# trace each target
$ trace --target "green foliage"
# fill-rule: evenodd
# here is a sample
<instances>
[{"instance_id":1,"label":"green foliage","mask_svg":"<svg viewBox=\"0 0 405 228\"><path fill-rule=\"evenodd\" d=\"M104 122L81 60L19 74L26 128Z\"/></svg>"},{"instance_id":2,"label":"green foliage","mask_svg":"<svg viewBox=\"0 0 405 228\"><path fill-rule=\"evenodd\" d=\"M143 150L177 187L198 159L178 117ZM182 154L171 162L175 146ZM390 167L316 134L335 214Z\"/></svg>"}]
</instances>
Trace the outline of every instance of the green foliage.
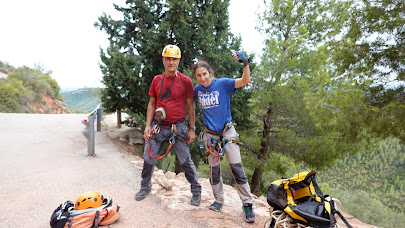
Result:
<instances>
[{"instance_id":1,"label":"green foliage","mask_svg":"<svg viewBox=\"0 0 405 228\"><path fill-rule=\"evenodd\" d=\"M50 96L55 98L61 101L65 101L64 100L60 93L59 94L60 88L55 79L51 78L51 76L47 74L40 74L38 77L42 80L46 82L49 86L47 89L47 92Z\"/></svg>"},{"instance_id":2,"label":"green foliage","mask_svg":"<svg viewBox=\"0 0 405 228\"><path fill-rule=\"evenodd\" d=\"M341 28L342 14L333 14L338 9L342 9L340 2L332 1L284 1L274 0L269 2L261 19L263 24L261 28L267 37L266 44L263 50L262 61L253 74L253 95L250 101L250 118L257 126L244 133L248 141L246 151L250 151L252 160L251 164L255 164L252 184L253 193L260 193L261 176L265 167L271 163L280 170L285 170L280 159L286 157L299 164L304 163L308 166L321 169L331 166L342 154L355 152L367 138L363 135L357 136L341 133L342 128L338 128L345 119L340 116L335 116L335 106L341 104L343 114L346 109L345 105L351 106L350 100L340 103L331 103L321 104L324 94L340 102L343 95L338 89L341 77L334 72L331 66L330 49L325 45L325 41L333 38ZM348 81L347 85L355 84L355 81ZM353 130L355 126L351 126L345 130ZM360 105L363 100L357 99Z\"/></svg>"},{"instance_id":3,"label":"green foliage","mask_svg":"<svg viewBox=\"0 0 405 228\"><path fill-rule=\"evenodd\" d=\"M326 183L322 183L321 186L323 193L331 195L334 198L339 200L342 206L342 210L352 215L356 218L365 223L374 225L380 227L401 227L405 222L405 214L400 212L394 211L374 197L367 192L357 189L343 190L336 188L325 188ZM324 190L327 189L328 191Z\"/></svg>"},{"instance_id":4,"label":"green foliage","mask_svg":"<svg viewBox=\"0 0 405 228\"><path fill-rule=\"evenodd\" d=\"M3 80L0 79L0 112L3 113L16 113L20 112L21 108L19 102L18 104L17 100L12 99L7 93L7 92L2 90L1 85Z\"/></svg>"},{"instance_id":5,"label":"green foliage","mask_svg":"<svg viewBox=\"0 0 405 228\"><path fill-rule=\"evenodd\" d=\"M398 139L388 139L381 142L378 147L372 150L363 152L353 156L346 156L339 160L336 166L318 173L317 178L322 185L322 189L325 194L329 194L341 201L343 206L343 210L349 213L364 222L379 226L385 226L389 224L389 227L399 227L394 224L401 224L400 221L405 222L405 193L405 159L404 146L399 143Z\"/></svg>"},{"instance_id":6,"label":"green foliage","mask_svg":"<svg viewBox=\"0 0 405 228\"><path fill-rule=\"evenodd\" d=\"M377 1L364 0L356 1L352 0L350 3L348 18L343 23L345 28L341 33L341 39L330 42L330 46L336 53L333 57L334 64L342 76L359 79L359 83L364 85L365 98L371 107L365 113L368 119L375 120L370 123L366 130L373 134L384 137L398 137L404 144L405 140L405 105L405 90L404 86L405 74L405 59L404 28L405 18L404 14L405 6L401 0L375 0Z\"/></svg>"},{"instance_id":7,"label":"green foliage","mask_svg":"<svg viewBox=\"0 0 405 228\"><path fill-rule=\"evenodd\" d=\"M7 69L10 74L6 79L0 79L0 112L13 113L18 113L33 112L31 105L33 101L40 103L42 102L42 95L46 93L53 97L63 101L63 99L59 93L60 88L54 79L52 79L50 75L41 73L41 72L24 66L16 69L9 65L0 61L0 67Z\"/></svg>"},{"instance_id":8,"label":"green foliage","mask_svg":"<svg viewBox=\"0 0 405 228\"><path fill-rule=\"evenodd\" d=\"M322 182L329 182L339 183L343 189L364 189L371 195L392 209L400 212L405 213L405 168L405 147L401 145L397 139L387 139L379 144L377 148L352 156L346 156L339 161L336 166L324 171L320 177Z\"/></svg>"},{"instance_id":9,"label":"green foliage","mask_svg":"<svg viewBox=\"0 0 405 228\"><path fill-rule=\"evenodd\" d=\"M376 83L379 82L395 80L401 81L405 81L405 57L404 32L405 17L403 13L405 10L405 6L401 0L374 0L376 1L364 0L357 1L352 0L347 20L345 20L346 31L342 33L343 36L338 47L339 53L336 57L338 61L340 70L355 77L363 76L374 79Z\"/></svg>"},{"instance_id":10,"label":"green foliage","mask_svg":"<svg viewBox=\"0 0 405 228\"><path fill-rule=\"evenodd\" d=\"M145 78L139 77L140 65L139 58L133 55L125 53L121 53L117 47L112 44L107 50L108 57L102 50L101 53L101 59L104 65L100 65L102 71L104 75L102 82L106 87L101 91L101 98L103 102L103 106L107 111L112 112L119 110L128 110L134 113L143 113L148 101L146 96L148 91L145 82ZM135 86L138 89L134 89Z\"/></svg>"},{"instance_id":11,"label":"green foliage","mask_svg":"<svg viewBox=\"0 0 405 228\"><path fill-rule=\"evenodd\" d=\"M101 103L100 93L101 89L99 88L84 88L76 90L67 92L65 92L61 93L61 95L65 101L70 111L75 110L77 110L74 112L84 113L88 113L94 111L94 110L100 102Z\"/></svg>"}]
</instances>

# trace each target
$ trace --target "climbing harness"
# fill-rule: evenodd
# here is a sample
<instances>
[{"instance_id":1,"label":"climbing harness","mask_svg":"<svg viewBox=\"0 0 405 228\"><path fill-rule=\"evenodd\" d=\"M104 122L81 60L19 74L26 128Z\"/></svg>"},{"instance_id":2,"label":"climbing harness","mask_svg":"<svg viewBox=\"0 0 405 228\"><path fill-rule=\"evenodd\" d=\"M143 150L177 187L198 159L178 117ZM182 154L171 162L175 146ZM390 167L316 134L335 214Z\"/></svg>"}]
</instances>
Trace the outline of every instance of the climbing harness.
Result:
<instances>
[{"instance_id":1,"label":"climbing harness","mask_svg":"<svg viewBox=\"0 0 405 228\"><path fill-rule=\"evenodd\" d=\"M222 134L232 127L234 125L231 121L225 125L224 129L219 132L216 132L209 130L207 126L204 131L210 134L217 135L219 136L219 140L215 143L215 140L211 137L210 136L207 140L207 153L204 155L203 160L209 155L211 155L210 169L211 183L212 185L213 183L212 172L213 166L213 162L217 163L220 161L220 157L225 155L225 147L227 143L235 143L241 145L243 145L243 143L236 140L234 140L224 139ZM204 147L203 137L204 133L200 131L199 139L199 143L200 149L203 149Z\"/></svg>"},{"instance_id":2,"label":"climbing harness","mask_svg":"<svg viewBox=\"0 0 405 228\"><path fill-rule=\"evenodd\" d=\"M165 154L162 155L156 158L153 156L150 147L151 143L148 144L148 149L150 157L151 157L156 160L162 159L164 157L168 154L170 150L174 143L175 143L176 139L175 139L177 135L177 129L176 124L171 124L171 135L169 139L169 146ZM159 134L160 132L160 126L156 123L152 128L151 135L154 134Z\"/></svg>"},{"instance_id":3,"label":"climbing harness","mask_svg":"<svg viewBox=\"0 0 405 228\"><path fill-rule=\"evenodd\" d=\"M224 156L225 154L225 147L226 143L235 143L241 145L243 145L243 143L239 141L235 140L224 139L222 134L232 127L235 123L230 122L226 124L224 129L219 132L216 132L212 131L206 127L204 131L211 134L220 136L219 137L219 141L218 139L216 146L213 139L214 138L210 137L208 139L208 144L207 142L208 149L207 147L208 151L203 157L203 161L209 154L213 154L216 158L217 157L213 151L214 148L218 147L218 152L219 156ZM204 149L203 136L204 132L200 132L199 139L199 143L200 149Z\"/></svg>"}]
</instances>

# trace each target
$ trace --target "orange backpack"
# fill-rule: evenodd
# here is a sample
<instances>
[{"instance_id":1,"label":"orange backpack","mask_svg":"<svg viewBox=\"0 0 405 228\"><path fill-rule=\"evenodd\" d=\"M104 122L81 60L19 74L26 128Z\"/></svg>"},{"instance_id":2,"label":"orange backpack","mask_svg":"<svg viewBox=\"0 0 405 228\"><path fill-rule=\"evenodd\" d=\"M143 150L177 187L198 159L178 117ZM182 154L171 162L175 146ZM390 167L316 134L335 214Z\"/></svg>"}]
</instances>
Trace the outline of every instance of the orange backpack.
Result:
<instances>
[{"instance_id":1,"label":"orange backpack","mask_svg":"<svg viewBox=\"0 0 405 228\"><path fill-rule=\"evenodd\" d=\"M119 219L119 211L120 207L114 204L112 198L105 197L101 206L97 208L91 208L80 210L75 209L73 201L67 201L60 205L53 213L51 217L50 224L52 228L88 228L101 226L108 225L113 223Z\"/></svg>"}]
</instances>

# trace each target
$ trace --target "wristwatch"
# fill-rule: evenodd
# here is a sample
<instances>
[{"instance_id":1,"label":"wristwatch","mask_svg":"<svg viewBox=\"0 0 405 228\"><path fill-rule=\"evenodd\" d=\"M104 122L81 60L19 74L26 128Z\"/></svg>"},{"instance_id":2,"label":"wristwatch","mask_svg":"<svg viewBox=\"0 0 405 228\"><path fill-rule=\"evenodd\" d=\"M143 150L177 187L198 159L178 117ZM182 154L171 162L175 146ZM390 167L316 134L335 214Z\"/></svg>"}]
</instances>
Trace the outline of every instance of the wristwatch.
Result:
<instances>
[{"instance_id":1,"label":"wristwatch","mask_svg":"<svg viewBox=\"0 0 405 228\"><path fill-rule=\"evenodd\" d=\"M195 126L193 127L190 126L189 128L194 130L195 132L196 128Z\"/></svg>"}]
</instances>

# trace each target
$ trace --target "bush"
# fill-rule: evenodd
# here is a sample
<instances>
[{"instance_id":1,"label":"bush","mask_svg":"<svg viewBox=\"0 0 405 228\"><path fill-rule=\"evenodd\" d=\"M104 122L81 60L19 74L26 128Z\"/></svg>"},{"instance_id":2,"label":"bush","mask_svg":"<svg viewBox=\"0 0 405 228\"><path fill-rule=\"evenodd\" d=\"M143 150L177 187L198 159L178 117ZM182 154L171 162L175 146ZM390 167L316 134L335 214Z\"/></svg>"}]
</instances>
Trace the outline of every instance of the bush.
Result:
<instances>
[{"instance_id":1,"label":"bush","mask_svg":"<svg viewBox=\"0 0 405 228\"><path fill-rule=\"evenodd\" d=\"M331 196L338 199L342 204L342 211L346 212L352 215L356 218L365 223L370 224L381 227L401 227L405 222L405 216L404 214L390 209L386 206L376 199L371 197L367 192L360 190L347 190L330 188L328 184L322 182L321 187L323 193Z\"/></svg>"}]
</instances>

